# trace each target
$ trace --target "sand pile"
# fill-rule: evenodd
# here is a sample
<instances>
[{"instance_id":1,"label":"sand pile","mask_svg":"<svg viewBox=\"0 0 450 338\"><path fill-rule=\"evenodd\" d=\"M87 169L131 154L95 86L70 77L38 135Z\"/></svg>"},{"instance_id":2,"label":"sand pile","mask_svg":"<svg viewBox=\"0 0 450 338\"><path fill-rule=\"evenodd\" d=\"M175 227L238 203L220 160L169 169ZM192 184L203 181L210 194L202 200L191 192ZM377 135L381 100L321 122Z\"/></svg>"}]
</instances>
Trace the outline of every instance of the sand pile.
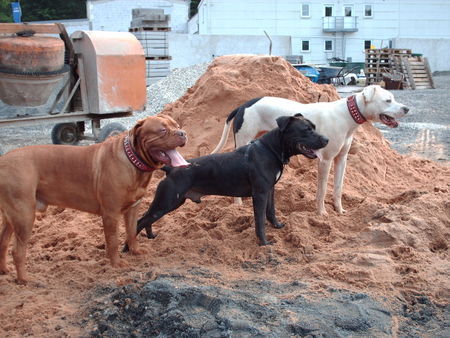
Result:
<instances>
[{"instance_id":1,"label":"sand pile","mask_svg":"<svg viewBox=\"0 0 450 338\"><path fill-rule=\"evenodd\" d=\"M233 205L230 197L206 197L201 204L187 203L155 224L154 231L158 236L155 240L139 239L140 245L148 250L148 255L137 257L125 255L131 267L122 271L112 270L104 257L104 238L99 217L67 209L50 208L46 215L38 217L30 244L27 267L35 282L26 288L14 284L15 273L0 277L0 301L4 315L0 316L0 335L9 333L42 335L52 333L58 327L71 334L79 334L79 308L89 299L85 291L106 284L114 286L151 279L169 271L187 275L192 267L201 267L210 272L204 283L223 284L225 280L266 279L278 282L302 281L310 285L309 290L323 291L330 287L362 291L378 296L400 299L410 305L416 295L422 294L441 304L448 301L450 287L448 278L449 260L448 250L450 234L450 169L425 160L403 156L394 151L375 127L366 124L359 128L356 136L361 146L359 153L349 157L344 187L343 203L346 215L337 215L331 208L331 177L327 199L328 218L316 216L314 197L316 189L317 161L301 157L293 158L276 187L276 206L278 218L287 225L282 229L267 228L268 237L275 245L258 247L254 229L251 199L245 199L242 206ZM251 98L267 95L279 96L304 102L327 101L339 98L333 87L313 84L280 57L226 56L217 58L192 88L179 100L167 106L163 112L176 118L188 133L190 142L181 151L186 158L210 153L219 140L226 117L234 108ZM164 175L158 171L154 176L141 209L142 214L151 201L156 185ZM11 256L8 262L13 269ZM229 139L228 150L233 145Z\"/></svg>"},{"instance_id":2,"label":"sand pile","mask_svg":"<svg viewBox=\"0 0 450 338\"><path fill-rule=\"evenodd\" d=\"M203 253L199 258L197 253L181 248L178 254L191 259L200 258L199 262L223 263L227 266L240 267L259 263L257 270L267 264L275 266L279 275L303 277L310 276L317 280L366 288L383 293L390 291L397 293L412 291L427 293L442 301L450 286L445 271L448 267L448 242L450 231L449 169L424 160L405 157L394 151L376 128L367 123L360 128L355 136L360 145L360 152L349 157L343 199L347 214L339 217L333 210L331 204L332 175L330 179L327 203L328 217L316 217L314 200L316 188L317 163L300 156L293 159L276 188L278 216L289 225L282 230L269 229L269 235L276 243L273 247L263 248L255 246L251 202L247 200L244 207L230 205L231 198L210 198L200 205L188 204L157 224L166 241L174 242L174 232L181 231L180 239L192 238ZM219 140L224 121L231 110L249 99L265 95L279 96L303 102L329 101L339 98L333 86L315 85L294 69L282 57L226 56L216 59L201 78L181 99L166 107L164 112L179 120L190 136L189 144L183 151L187 158L209 153ZM232 149L233 141L229 140L228 149Z\"/></svg>"},{"instance_id":3,"label":"sand pile","mask_svg":"<svg viewBox=\"0 0 450 338\"><path fill-rule=\"evenodd\" d=\"M163 112L171 115L187 128L196 128L197 134L190 134L189 149L196 149L195 155L205 155L211 152L219 139L217 135L218 129L223 127L224 119L231 111L248 100L258 97L267 96L276 96L294 100L304 103L333 101L340 98L334 87L330 85L318 85L313 83L295 69L283 58L272 56L263 56L235 55L216 58L209 66L204 76L200 77L195 84L178 100L166 106ZM234 145L230 136L229 143L230 147Z\"/></svg>"}]
</instances>

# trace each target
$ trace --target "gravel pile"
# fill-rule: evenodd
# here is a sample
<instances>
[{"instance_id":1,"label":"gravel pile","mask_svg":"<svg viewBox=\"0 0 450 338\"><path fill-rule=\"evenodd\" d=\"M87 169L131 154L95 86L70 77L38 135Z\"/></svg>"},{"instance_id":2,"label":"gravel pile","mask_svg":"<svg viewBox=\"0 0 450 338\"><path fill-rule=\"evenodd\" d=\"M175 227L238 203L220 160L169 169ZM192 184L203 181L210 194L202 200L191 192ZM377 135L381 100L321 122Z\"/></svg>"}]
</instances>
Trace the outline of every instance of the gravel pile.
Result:
<instances>
[{"instance_id":1,"label":"gravel pile","mask_svg":"<svg viewBox=\"0 0 450 338\"><path fill-rule=\"evenodd\" d=\"M184 68L176 68L165 78L151 85L147 89L147 104L146 113L156 114L162 110L166 104L173 102L180 98L185 93L187 89L193 86L197 80L206 70L210 63L203 63Z\"/></svg>"}]
</instances>

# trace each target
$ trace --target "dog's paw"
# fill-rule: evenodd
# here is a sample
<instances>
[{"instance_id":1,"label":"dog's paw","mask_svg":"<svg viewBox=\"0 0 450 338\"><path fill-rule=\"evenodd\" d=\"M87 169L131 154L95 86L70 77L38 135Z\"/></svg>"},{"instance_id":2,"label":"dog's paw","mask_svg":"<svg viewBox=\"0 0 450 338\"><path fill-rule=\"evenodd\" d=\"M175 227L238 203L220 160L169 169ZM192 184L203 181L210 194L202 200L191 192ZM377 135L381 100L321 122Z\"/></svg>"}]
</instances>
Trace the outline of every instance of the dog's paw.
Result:
<instances>
[{"instance_id":1,"label":"dog's paw","mask_svg":"<svg viewBox=\"0 0 450 338\"><path fill-rule=\"evenodd\" d=\"M130 249L131 254L134 255L143 255L148 254L148 251L145 249L140 248L136 248L134 249Z\"/></svg>"},{"instance_id":2,"label":"dog's paw","mask_svg":"<svg viewBox=\"0 0 450 338\"><path fill-rule=\"evenodd\" d=\"M148 233L147 231L146 236L148 239L154 239L158 236L156 235L152 232Z\"/></svg>"},{"instance_id":3,"label":"dog's paw","mask_svg":"<svg viewBox=\"0 0 450 338\"><path fill-rule=\"evenodd\" d=\"M128 268L129 266L129 265L125 260L121 259L117 259L113 261L111 261L111 264L114 269L115 268L119 269Z\"/></svg>"},{"instance_id":4,"label":"dog's paw","mask_svg":"<svg viewBox=\"0 0 450 338\"><path fill-rule=\"evenodd\" d=\"M328 212L324 209L326 208L320 210L320 208L317 213L319 216L328 216Z\"/></svg>"},{"instance_id":5,"label":"dog's paw","mask_svg":"<svg viewBox=\"0 0 450 338\"><path fill-rule=\"evenodd\" d=\"M264 246L273 245L273 243L274 242L270 241L264 240L266 241L260 241L260 246Z\"/></svg>"},{"instance_id":6,"label":"dog's paw","mask_svg":"<svg viewBox=\"0 0 450 338\"><path fill-rule=\"evenodd\" d=\"M284 227L286 225L283 223L276 222L278 223L274 223L273 226L275 228L280 229Z\"/></svg>"},{"instance_id":7,"label":"dog's paw","mask_svg":"<svg viewBox=\"0 0 450 338\"><path fill-rule=\"evenodd\" d=\"M27 285L29 281L28 280L27 278L16 278L16 280L15 280L18 285Z\"/></svg>"},{"instance_id":8,"label":"dog's paw","mask_svg":"<svg viewBox=\"0 0 450 338\"><path fill-rule=\"evenodd\" d=\"M5 264L5 266L1 266L0 269L0 275L5 275L9 273L10 271L6 266Z\"/></svg>"},{"instance_id":9,"label":"dog's paw","mask_svg":"<svg viewBox=\"0 0 450 338\"><path fill-rule=\"evenodd\" d=\"M341 205L337 206L335 204L334 208L335 210L338 214L342 214L346 213L346 210L344 209L343 208Z\"/></svg>"}]
</instances>

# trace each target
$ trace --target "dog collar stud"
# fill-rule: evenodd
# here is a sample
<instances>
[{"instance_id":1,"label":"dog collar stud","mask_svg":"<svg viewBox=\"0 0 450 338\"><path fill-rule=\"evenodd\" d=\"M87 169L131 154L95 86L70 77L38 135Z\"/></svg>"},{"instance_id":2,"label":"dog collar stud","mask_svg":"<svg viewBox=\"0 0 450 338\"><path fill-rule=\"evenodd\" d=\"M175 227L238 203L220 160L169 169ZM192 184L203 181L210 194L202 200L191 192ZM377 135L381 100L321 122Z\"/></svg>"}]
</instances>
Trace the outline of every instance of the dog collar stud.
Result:
<instances>
[{"instance_id":1,"label":"dog collar stud","mask_svg":"<svg viewBox=\"0 0 450 338\"><path fill-rule=\"evenodd\" d=\"M145 172L150 172L155 170L155 168L151 167L148 165L142 160L139 157L134 151L131 145L129 138L127 135L124 139L123 143L124 147L124 151L129 161L138 169Z\"/></svg>"},{"instance_id":2,"label":"dog collar stud","mask_svg":"<svg viewBox=\"0 0 450 338\"><path fill-rule=\"evenodd\" d=\"M366 122L367 120L362 114L359 109L357 105L355 96L354 95L347 97L347 106L350 114L354 121L358 124L362 124Z\"/></svg>"}]
</instances>

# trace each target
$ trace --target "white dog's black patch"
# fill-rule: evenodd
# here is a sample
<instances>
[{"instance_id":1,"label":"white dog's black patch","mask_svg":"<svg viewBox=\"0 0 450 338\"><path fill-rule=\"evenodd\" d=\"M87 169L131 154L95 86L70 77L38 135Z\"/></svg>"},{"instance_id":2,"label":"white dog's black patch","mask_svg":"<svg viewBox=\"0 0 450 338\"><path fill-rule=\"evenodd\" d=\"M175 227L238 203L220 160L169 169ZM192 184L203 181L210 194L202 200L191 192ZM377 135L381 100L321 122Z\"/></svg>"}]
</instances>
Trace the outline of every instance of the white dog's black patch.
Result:
<instances>
[{"instance_id":1,"label":"white dog's black patch","mask_svg":"<svg viewBox=\"0 0 450 338\"><path fill-rule=\"evenodd\" d=\"M238 131L239 131L243 124L243 121L245 110L246 109L252 106L259 101L262 97L258 97L260 98L255 98L248 101L231 112L228 117L226 121L228 124L234 117L233 124L233 131L235 135Z\"/></svg>"}]
</instances>

